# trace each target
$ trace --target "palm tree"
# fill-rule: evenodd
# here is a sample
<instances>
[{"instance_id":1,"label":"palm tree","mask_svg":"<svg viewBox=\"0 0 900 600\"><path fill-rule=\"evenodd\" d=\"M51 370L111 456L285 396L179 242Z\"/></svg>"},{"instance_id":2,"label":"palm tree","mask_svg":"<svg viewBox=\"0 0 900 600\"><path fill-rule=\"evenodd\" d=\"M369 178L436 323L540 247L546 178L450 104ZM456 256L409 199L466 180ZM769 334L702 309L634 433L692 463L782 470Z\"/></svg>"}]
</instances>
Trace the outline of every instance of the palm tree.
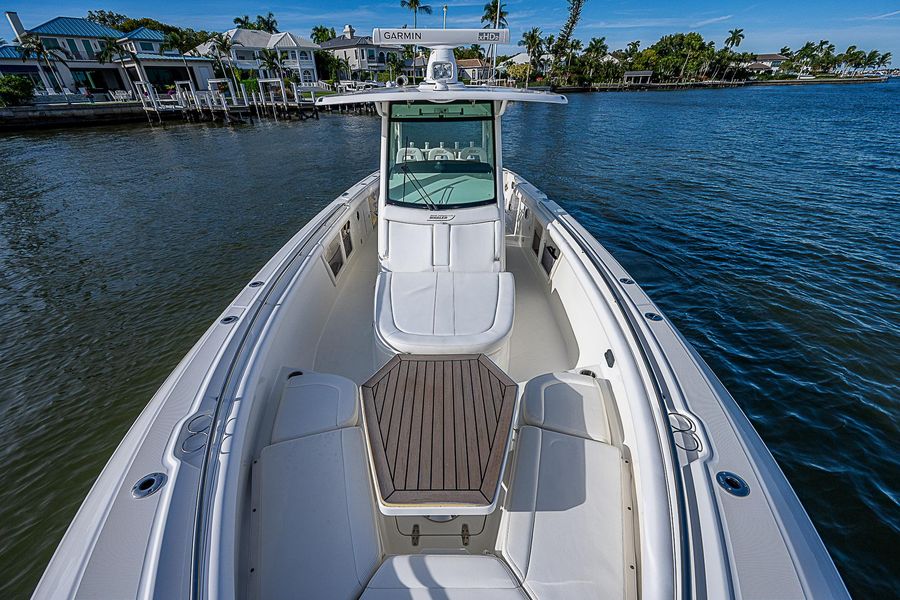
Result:
<instances>
[{"instance_id":1,"label":"palm tree","mask_svg":"<svg viewBox=\"0 0 900 600\"><path fill-rule=\"evenodd\" d=\"M243 29L256 29L256 24L250 20L250 15L245 15L242 17L234 17L234 24Z\"/></svg>"},{"instance_id":2,"label":"palm tree","mask_svg":"<svg viewBox=\"0 0 900 600\"><path fill-rule=\"evenodd\" d=\"M475 54L476 58L483 59L485 56L484 48L478 44L472 44L469 49Z\"/></svg>"},{"instance_id":3,"label":"palm tree","mask_svg":"<svg viewBox=\"0 0 900 600\"><path fill-rule=\"evenodd\" d=\"M65 50L61 48L46 48L37 34L29 33L19 36L19 48L23 61L33 58L39 61L43 60L54 77L56 85L61 93L64 87L61 77L51 61L58 61L66 64L65 58L69 58L69 53Z\"/></svg>"},{"instance_id":4,"label":"palm tree","mask_svg":"<svg viewBox=\"0 0 900 600\"><path fill-rule=\"evenodd\" d=\"M422 4L420 0L401 0L400 5L403 8L411 10L414 16L414 20L413 29L417 28L417 13L420 11L430 16L433 12L432 5Z\"/></svg>"},{"instance_id":5,"label":"palm tree","mask_svg":"<svg viewBox=\"0 0 900 600\"><path fill-rule=\"evenodd\" d=\"M335 64L337 71L337 78L340 79L343 73L347 73L348 79L352 79L352 73L349 62L347 58L342 57L336 59Z\"/></svg>"},{"instance_id":6,"label":"palm tree","mask_svg":"<svg viewBox=\"0 0 900 600\"><path fill-rule=\"evenodd\" d=\"M569 0L569 14L567 19L560 31L558 36L552 49L553 60L551 70L551 75L555 74L564 54L569 51L571 41L573 32L579 21L585 0Z\"/></svg>"},{"instance_id":7,"label":"palm tree","mask_svg":"<svg viewBox=\"0 0 900 600\"><path fill-rule=\"evenodd\" d=\"M128 74L125 64L126 57L135 62L138 78L142 80L142 74L143 68L137 53L131 51L124 47L119 45L117 39L113 37L105 37L100 41L101 49L94 58L101 64L118 60L137 99L139 92L134 82Z\"/></svg>"},{"instance_id":8,"label":"palm tree","mask_svg":"<svg viewBox=\"0 0 900 600\"><path fill-rule=\"evenodd\" d=\"M886 52L881 54L878 60L877 66L880 68L886 68L892 61L892 52Z\"/></svg>"},{"instance_id":9,"label":"palm tree","mask_svg":"<svg viewBox=\"0 0 900 600\"><path fill-rule=\"evenodd\" d=\"M402 71L403 63L398 54L394 52L388 52L386 57L385 64L388 68L391 79L395 79L396 78L394 74L396 72L398 76Z\"/></svg>"},{"instance_id":10,"label":"palm tree","mask_svg":"<svg viewBox=\"0 0 900 600\"><path fill-rule=\"evenodd\" d=\"M278 23L273 13L269 11L266 16L257 15L256 20L256 29L270 33L278 33Z\"/></svg>"},{"instance_id":11,"label":"palm tree","mask_svg":"<svg viewBox=\"0 0 900 600\"><path fill-rule=\"evenodd\" d=\"M566 68L568 69L572 62L572 55L584 48L584 44L580 40L576 39L569 42L569 55L566 59Z\"/></svg>"},{"instance_id":12,"label":"palm tree","mask_svg":"<svg viewBox=\"0 0 900 600\"><path fill-rule=\"evenodd\" d=\"M260 66L270 72L277 72L280 78L284 77L282 61L286 58L287 54L283 52L279 52L269 48L260 50Z\"/></svg>"},{"instance_id":13,"label":"palm tree","mask_svg":"<svg viewBox=\"0 0 900 600\"><path fill-rule=\"evenodd\" d=\"M724 45L729 48L739 47L745 36L742 29L734 29L729 31L729 36L726 40Z\"/></svg>"},{"instance_id":14,"label":"palm tree","mask_svg":"<svg viewBox=\"0 0 900 600\"><path fill-rule=\"evenodd\" d=\"M196 36L192 35L186 30L175 30L165 34L165 39L161 47L161 51L168 49L172 49L178 51L180 55L186 71L190 80L196 84L187 63L185 55L196 47Z\"/></svg>"},{"instance_id":15,"label":"palm tree","mask_svg":"<svg viewBox=\"0 0 900 600\"><path fill-rule=\"evenodd\" d=\"M871 50L866 56L864 60L864 67L868 69L872 69L878 65L880 54L878 50Z\"/></svg>"},{"instance_id":16,"label":"palm tree","mask_svg":"<svg viewBox=\"0 0 900 600\"><path fill-rule=\"evenodd\" d=\"M599 38L594 37L590 41L584 53L588 60L590 65L588 74L588 78L592 79L595 66L608 54L609 48L604 36Z\"/></svg>"},{"instance_id":17,"label":"palm tree","mask_svg":"<svg viewBox=\"0 0 900 600\"><path fill-rule=\"evenodd\" d=\"M498 0L491 0L491 2L486 3L483 8L484 12L481 18L481 22L485 24L484 28L491 28L495 27L504 28L508 26L507 18L508 12L503 4Z\"/></svg>"},{"instance_id":18,"label":"palm tree","mask_svg":"<svg viewBox=\"0 0 900 600\"><path fill-rule=\"evenodd\" d=\"M336 34L334 28L329 28L323 25L317 25L312 28L311 33L311 40L317 44L321 44L336 37Z\"/></svg>"},{"instance_id":19,"label":"palm tree","mask_svg":"<svg viewBox=\"0 0 900 600\"><path fill-rule=\"evenodd\" d=\"M522 33L522 38L517 44L524 47L529 57L529 78L531 69L539 70L541 56L543 49L544 42L541 29L537 27L534 27L529 30ZM526 88L528 84L528 79L526 79Z\"/></svg>"},{"instance_id":20,"label":"palm tree","mask_svg":"<svg viewBox=\"0 0 900 600\"><path fill-rule=\"evenodd\" d=\"M221 33L213 33L209 39L211 53L218 62L223 72L227 72L223 61L223 57L227 57L227 61L229 65L227 70L230 74L236 90L239 86L234 70L232 62L232 53L234 46L242 46L240 42L235 42L229 37Z\"/></svg>"}]
</instances>

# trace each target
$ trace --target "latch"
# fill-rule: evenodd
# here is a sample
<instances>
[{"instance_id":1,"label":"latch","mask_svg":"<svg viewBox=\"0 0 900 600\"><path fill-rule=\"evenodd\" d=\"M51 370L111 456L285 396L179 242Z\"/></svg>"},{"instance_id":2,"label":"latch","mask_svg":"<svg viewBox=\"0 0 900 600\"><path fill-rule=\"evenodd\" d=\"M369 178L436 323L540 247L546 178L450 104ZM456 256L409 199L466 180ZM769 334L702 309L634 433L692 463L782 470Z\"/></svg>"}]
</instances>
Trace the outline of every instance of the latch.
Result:
<instances>
[{"instance_id":1,"label":"latch","mask_svg":"<svg viewBox=\"0 0 900 600\"><path fill-rule=\"evenodd\" d=\"M467 524L463 524L461 529L461 533L462 543L465 546L469 545L470 537L469 528Z\"/></svg>"},{"instance_id":2,"label":"latch","mask_svg":"<svg viewBox=\"0 0 900 600\"><path fill-rule=\"evenodd\" d=\"M420 528L418 524L414 524L412 530L411 540L413 546L418 546L420 538Z\"/></svg>"}]
</instances>

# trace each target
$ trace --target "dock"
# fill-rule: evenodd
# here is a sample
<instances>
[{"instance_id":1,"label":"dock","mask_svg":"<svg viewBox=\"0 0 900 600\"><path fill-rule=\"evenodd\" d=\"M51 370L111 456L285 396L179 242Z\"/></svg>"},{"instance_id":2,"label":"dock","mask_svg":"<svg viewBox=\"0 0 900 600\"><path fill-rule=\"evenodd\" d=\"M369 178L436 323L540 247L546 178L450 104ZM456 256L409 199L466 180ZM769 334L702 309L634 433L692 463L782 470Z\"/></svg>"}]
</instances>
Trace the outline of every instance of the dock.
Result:
<instances>
[{"instance_id":1,"label":"dock","mask_svg":"<svg viewBox=\"0 0 900 600\"><path fill-rule=\"evenodd\" d=\"M318 109L315 104L316 93L326 91L319 87L302 87L292 83L290 95L281 79L259 79L259 91L248 92L244 83L236 89L229 79L214 79L209 81L209 90L197 90L191 81L177 81L173 92L160 95L152 85L142 82L137 83L139 99L150 123L176 118L191 121L215 121L227 123L243 123L255 119L294 120L319 119Z\"/></svg>"}]
</instances>

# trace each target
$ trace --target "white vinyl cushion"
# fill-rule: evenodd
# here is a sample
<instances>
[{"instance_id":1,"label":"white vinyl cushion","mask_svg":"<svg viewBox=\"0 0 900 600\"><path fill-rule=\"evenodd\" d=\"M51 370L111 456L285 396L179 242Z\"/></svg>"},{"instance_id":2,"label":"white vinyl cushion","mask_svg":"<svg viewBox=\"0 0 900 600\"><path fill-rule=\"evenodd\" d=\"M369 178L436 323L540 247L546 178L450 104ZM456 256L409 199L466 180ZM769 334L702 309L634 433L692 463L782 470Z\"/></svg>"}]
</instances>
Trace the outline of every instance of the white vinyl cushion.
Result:
<instances>
[{"instance_id":1,"label":"white vinyl cushion","mask_svg":"<svg viewBox=\"0 0 900 600\"><path fill-rule=\"evenodd\" d=\"M522 400L522 423L602 442L610 443L610 432L605 400L602 394L610 392L608 386L592 377L568 372L561 372L542 375L529 380L524 389Z\"/></svg>"},{"instance_id":2,"label":"white vinyl cushion","mask_svg":"<svg viewBox=\"0 0 900 600\"><path fill-rule=\"evenodd\" d=\"M394 556L387 558L370 581L363 596L363 600L410 598L473 599L492 598L521 600L528 597L523 594L518 582L502 560L490 555L419 554Z\"/></svg>"},{"instance_id":3,"label":"white vinyl cushion","mask_svg":"<svg viewBox=\"0 0 900 600\"><path fill-rule=\"evenodd\" d=\"M618 449L607 444L528 426L519 429L513 477L501 525L502 552L528 592L540 600L582 598L622 598L626 595L625 576L623 506L623 461Z\"/></svg>"},{"instance_id":4,"label":"white vinyl cushion","mask_svg":"<svg viewBox=\"0 0 900 600\"><path fill-rule=\"evenodd\" d=\"M362 430L358 427L348 427L275 444L262 449L259 461L259 563L256 567L261 599L302 598L357 599L380 561L382 554L376 522L374 499Z\"/></svg>"},{"instance_id":5,"label":"white vinyl cushion","mask_svg":"<svg viewBox=\"0 0 900 600\"><path fill-rule=\"evenodd\" d=\"M275 420L271 442L275 443L311 434L359 424L359 405L358 388L353 381L336 375L307 372L290 377L284 391Z\"/></svg>"},{"instance_id":6,"label":"white vinyl cushion","mask_svg":"<svg viewBox=\"0 0 900 600\"><path fill-rule=\"evenodd\" d=\"M437 272L405 273L384 272L379 275L376 286L375 323L378 336L390 347L401 353L489 353L504 345L512 330L515 304L514 280L511 273L471 273Z\"/></svg>"},{"instance_id":7,"label":"white vinyl cushion","mask_svg":"<svg viewBox=\"0 0 900 600\"><path fill-rule=\"evenodd\" d=\"M413 223L391 220L386 221L387 238L382 266L389 270L398 272L447 271L483 272L500 270L503 239L502 222L495 220L476 223Z\"/></svg>"}]
</instances>

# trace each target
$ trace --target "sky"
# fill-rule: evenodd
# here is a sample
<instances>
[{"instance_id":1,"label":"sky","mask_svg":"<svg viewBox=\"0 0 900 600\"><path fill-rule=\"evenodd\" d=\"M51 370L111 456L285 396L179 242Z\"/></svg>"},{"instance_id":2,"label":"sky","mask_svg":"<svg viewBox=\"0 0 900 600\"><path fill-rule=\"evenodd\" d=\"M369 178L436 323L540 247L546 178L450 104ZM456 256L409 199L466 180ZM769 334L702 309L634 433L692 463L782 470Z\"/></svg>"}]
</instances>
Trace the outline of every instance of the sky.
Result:
<instances>
[{"instance_id":1,"label":"sky","mask_svg":"<svg viewBox=\"0 0 900 600\"><path fill-rule=\"evenodd\" d=\"M621 48L633 40L640 40L643 48L668 33L696 31L721 46L730 29L743 27L746 38L739 49L757 53L776 52L785 45L796 49L808 41L831 40L841 52L851 43L867 50L891 51L895 57L894 66L900 65L900 1L809 0L715 1L674 2L661 0L625 1L587 0L575 36L586 43L593 37L605 36L611 49ZM85 16L88 10L105 9L136 17L150 17L173 25L213 31L231 28L234 16L274 12L281 31L291 31L308 37L311 26L323 24L340 31L346 23L352 24L358 35L370 34L373 27L412 26L412 12L400 7L400 0L270 0L157 0L150 4L144 0L3 0L3 11L17 11L26 27L33 27L56 16ZM538 26L545 34L558 32L568 13L566 0L505 0L512 40L519 40L523 31ZM448 5L447 27L479 27L485 0L430 0L434 11L432 15L419 14L418 25L422 27L442 27L442 6ZM14 35L5 20L0 26L0 37L10 40ZM519 50L514 45L500 49L502 53L513 53Z\"/></svg>"}]
</instances>

